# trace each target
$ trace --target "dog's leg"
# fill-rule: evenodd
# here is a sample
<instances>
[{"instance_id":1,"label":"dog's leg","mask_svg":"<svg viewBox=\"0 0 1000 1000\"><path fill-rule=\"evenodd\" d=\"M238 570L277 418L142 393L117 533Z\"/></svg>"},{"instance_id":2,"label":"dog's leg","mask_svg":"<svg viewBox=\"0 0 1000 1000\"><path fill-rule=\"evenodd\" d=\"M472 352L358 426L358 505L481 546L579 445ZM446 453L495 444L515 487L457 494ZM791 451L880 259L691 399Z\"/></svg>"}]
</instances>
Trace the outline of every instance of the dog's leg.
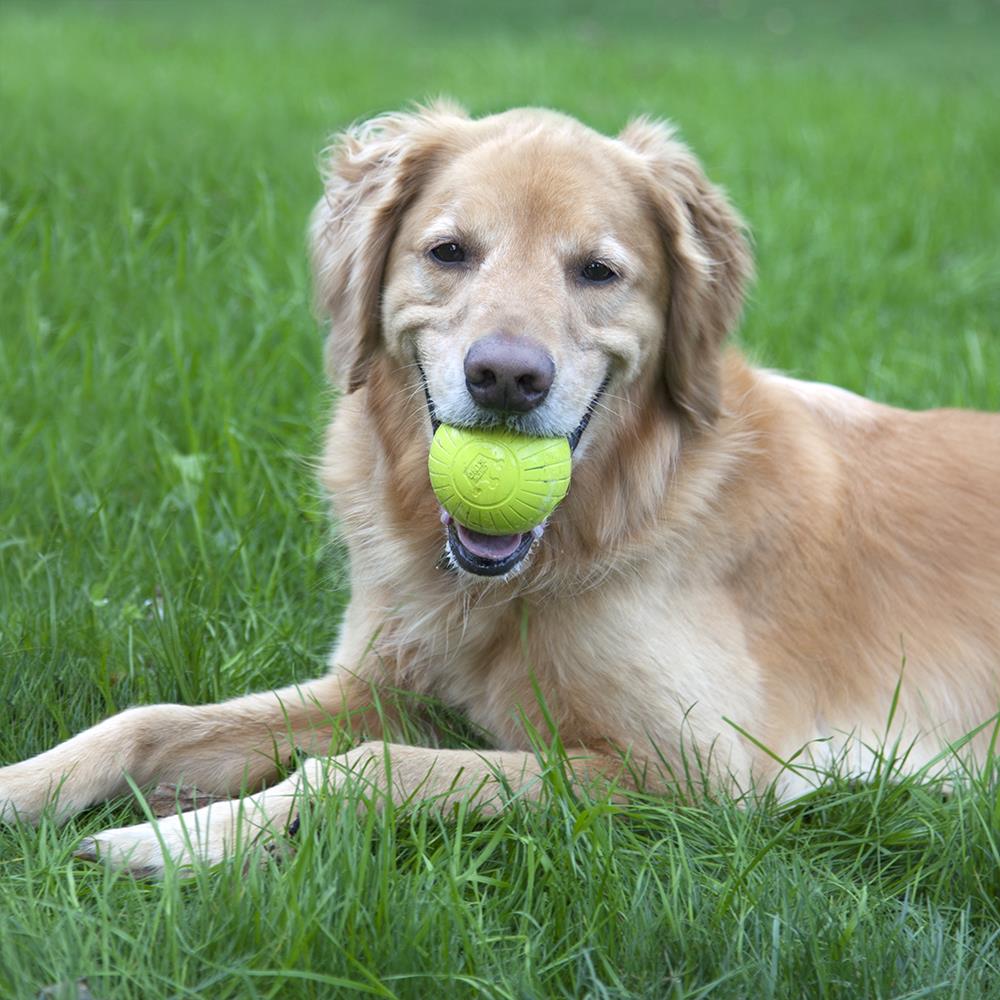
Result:
<instances>
[{"instance_id":1,"label":"dog's leg","mask_svg":"<svg viewBox=\"0 0 1000 1000\"><path fill-rule=\"evenodd\" d=\"M379 714L372 708L372 691L368 683L341 671L303 685L206 706L157 705L132 708L108 719L48 751L26 761L0 768L0 820L34 822L51 802L55 818L61 822L91 805L128 792L130 780L141 787L161 783L178 786L182 802L185 788L192 787L201 795L231 797L244 788L257 789L274 780L297 747L310 754L327 752L339 717L371 735L380 735Z\"/></svg>"},{"instance_id":2,"label":"dog's leg","mask_svg":"<svg viewBox=\"0 0 1000 1000\"><path fill-rule=\"evenodd\" d=\"M197 810L130 827L104 831L81 843L78 857L102 861L144 877L161 875L166 863L164 853L177 865L189 865L195 861L216 863L233 854L238 845L285 835L301 811L320 790L354 784L365 802L379 809L389 796L398 807L425 802L446 813L459 802L466 802L483 812L495 813L513 798L536 798L541 787L540 777L545 765L533 754L519 752L440 750L369 741L346 753L327 759L312 758L303 762L297 772L277 785L244 799L213 803ZM586 782L598 777L622 777L623 760L583 751L568 754L574 777Z\"/></svg>"}]
</instances>

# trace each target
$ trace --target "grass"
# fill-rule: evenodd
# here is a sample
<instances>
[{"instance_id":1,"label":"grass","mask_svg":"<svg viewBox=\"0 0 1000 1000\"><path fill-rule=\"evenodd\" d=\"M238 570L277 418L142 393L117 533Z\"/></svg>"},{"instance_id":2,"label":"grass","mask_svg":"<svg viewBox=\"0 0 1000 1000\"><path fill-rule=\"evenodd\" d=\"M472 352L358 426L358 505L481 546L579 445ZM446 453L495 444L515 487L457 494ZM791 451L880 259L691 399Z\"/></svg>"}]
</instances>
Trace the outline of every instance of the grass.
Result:
<instances>
[{"instance_id":1,"label":"grass","mask_svg":"<svg viewBox=\"0 0 1000 1000\"><path fill-rule=\"evenodd\" d=\"M318 189L314 162L329 130L355 117L447 92L481 113L517 103L553 104L611 131L637 111L672 116L753 225L760 271L740 339L759 361L901 405L1000 408L1000 207L995 4L699 5L505 4L503 14L481 5L398 3L367 5L16 4L0 10L0 698L0 761L21 759L130 704L162 700L200 703L317 674L347 597L341 550L329 534L310 464L330 402L320 375L320 335L310 314L303 230ZM554 777L546 810L515 809L487 823L443 823L424 812L359 821L336 802L308 817L297 855L264 868L231 866L184 883L143 884L71 861L80 836L139 816L133 803L114 803L62 828L0 830L0 996L25 997L87 977L94 997L595 997L1000 997L1000 810L993 776L972 776L946 797L929 781L888 782L889 766L865 787L839 781L792 807L714 802L687 805L639 797L626 808L568 795Z\"/></svg>"}]
</instances>

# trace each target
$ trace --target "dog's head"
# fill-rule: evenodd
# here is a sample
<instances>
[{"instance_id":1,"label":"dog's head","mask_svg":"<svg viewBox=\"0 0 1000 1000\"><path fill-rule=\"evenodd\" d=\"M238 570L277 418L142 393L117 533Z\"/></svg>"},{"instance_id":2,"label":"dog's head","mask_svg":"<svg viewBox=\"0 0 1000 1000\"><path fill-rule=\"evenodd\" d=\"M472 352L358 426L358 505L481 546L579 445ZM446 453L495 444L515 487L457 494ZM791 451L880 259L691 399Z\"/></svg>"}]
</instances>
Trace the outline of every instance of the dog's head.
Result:
<instances>
[{"instance_id":1,"label":"dog's head","mask_svg":"<svg viewBox=\"0 0 1000 1000\"><path fill-rule=\"evenodd\" d=\"M591 492L612 487L607 479L622 473L621 450L643 429L670 439L710 429L719 414L721 344L738 319L751 264L741 221L668 125L635 120L615 139L604 137L570 118L546 110L522 109L475 120L448 103L406 113L381 116L342 133L331 148L324 195L313 214L311 237L318 302L333 322L327 343L327 368L346 393L365 387L376 369L390 373L398 405L415 396L428 402L418 429L425 459L432 431L431 417L458 426L505 424L528 435L568 437L575 446L573 486L588 463L605 465L590 476ZM472 574L503 575L517 572L540 533L489 539L445 519L448 550L455 564ZM571 516L568 500L552 519Z\"/></svg>"}]
</instances>

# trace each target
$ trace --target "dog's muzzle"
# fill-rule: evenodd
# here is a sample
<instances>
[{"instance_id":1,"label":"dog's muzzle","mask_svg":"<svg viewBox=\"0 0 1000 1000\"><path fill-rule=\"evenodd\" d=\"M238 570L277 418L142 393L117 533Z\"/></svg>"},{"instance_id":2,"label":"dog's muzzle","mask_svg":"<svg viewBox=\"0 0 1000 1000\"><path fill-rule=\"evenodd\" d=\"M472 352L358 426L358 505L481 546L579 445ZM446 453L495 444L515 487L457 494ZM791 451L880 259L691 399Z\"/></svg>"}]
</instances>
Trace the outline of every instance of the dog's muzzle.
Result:
<instances>
[{"instance_id":1,"label":"dog's muzzle","mask_svg":"<svg viewBox=\"0 0 1000 1000\"><path fill-rule=\"evenodd\" d=\"M515 572L544 533L546 521L527 532L507 535L486 535L461 524L442 508L441 519L446 529L446 551L444 563L478 576L502 577ZM571 452L575 451L610 380L606 376L585 411L578 425L567 437ZM433 434L437 432L440 423L422 366L418 360L417 367L420 375Z\"/></svg>"}]
</instances>

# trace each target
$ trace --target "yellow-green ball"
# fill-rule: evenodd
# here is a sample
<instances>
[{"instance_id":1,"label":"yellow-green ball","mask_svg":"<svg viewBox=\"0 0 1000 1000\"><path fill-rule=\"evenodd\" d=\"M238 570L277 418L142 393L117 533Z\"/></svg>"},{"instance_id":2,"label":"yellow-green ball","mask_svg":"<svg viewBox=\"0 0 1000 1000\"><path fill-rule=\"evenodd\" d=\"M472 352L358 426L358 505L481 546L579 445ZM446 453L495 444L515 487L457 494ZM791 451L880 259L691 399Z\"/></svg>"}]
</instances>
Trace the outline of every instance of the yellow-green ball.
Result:
<instances>
[{"instance_id":1,"label":"yellow-green ball","mask_svg":"<svg viewBox=\"0 0 1000 1000\"><path fill-rule=\"evenodd\" d=\"M568 492L571 473L571 453L567 438L539 438L516 434L504 428L464 429L442 424L435 433L429 454L428 467L432 487L444 509L459 523L483 534L502 535L526 532L543 522Z\"/></svg>"}]
</instances>

